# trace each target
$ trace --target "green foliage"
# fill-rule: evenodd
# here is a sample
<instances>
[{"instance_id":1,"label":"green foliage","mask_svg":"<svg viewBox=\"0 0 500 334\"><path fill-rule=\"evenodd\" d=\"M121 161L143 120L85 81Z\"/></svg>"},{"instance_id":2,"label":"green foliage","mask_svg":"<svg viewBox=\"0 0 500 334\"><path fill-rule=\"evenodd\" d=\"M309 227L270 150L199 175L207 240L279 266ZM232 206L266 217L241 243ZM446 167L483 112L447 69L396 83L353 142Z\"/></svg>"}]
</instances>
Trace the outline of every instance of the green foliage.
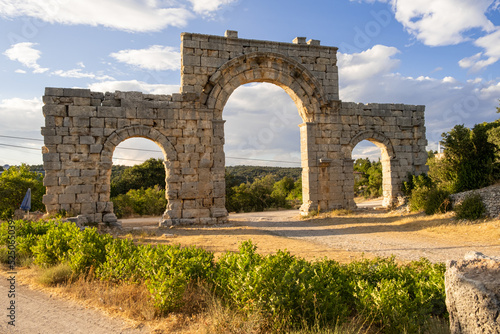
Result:
<instances>
[{"instance_id":1,"label":"green foliage","mask_svg":"<svg viewBox=\"0 0 500 334\"><path fill-rule=\"evenodd\" d=\"M146 245L142 245L139 249L138 259L140 259L138 267L138 271L144 280L152 298L154 306L161 312L169 312L177 310L183 306L183 297L189 284L197 280L205 280L211 278L214 273L214 254L199 248L193 247L181 248L180 246L160 245L153 247Z\"/></svg>"},{"instance_id":2,"label":"green foliage","mask_svg":"<svg viewBox=\"0 0 500 334\"><path fill-rule=\"evenodd\" d=\"M31 211L44 211L45 207L42 202L42 198L45 193L45 188L43 185L43 176L42 174L30 171L30 167L24 164L19 167L14 166L0 174L0 219L8 219L12 217L15 210L19 208L28 188L31 188L31 192L32 196L31 201Z\"/></svg>"},{"instance_id":3,"label":"green foliage","mask_svg":"<svg viewBox=\"0 0 500 334\"><path fill-rule=\"evenodd\" d=\"M125 194L132 189L138 190L142 188L146 189L158 186L162 189L165 189L165 167L162 159L157 159L151 158L141 164L130 167L125 167L121 166L113 168L111 179L111 197L115 197L121 194Z\"/></svg>"},{"instance_id":4,"label":"green foliage","mask_svg":"<svg viewBox=\"0 0 500 334\"><path fill-rule=\"evenodd\" d=\"M114 239L105 246L106 257L104 262L96 271L96 275L101 279L116 282L138 282L140 279L140 275L137 269L141 260L139 256L139 247L134 244L132 240L128 239Z\"/></svg>"},{"instance_id":5,"label":"green foliage","mask_svg":"<svg viewBox=\"0 0 500 334\"><path fill-rule=\"evenodd\" d=\"M442 187L447 189L452 193L454 193L481 188L489 185L498 177L495 154L498 148L488 140L488 132L494 125L494 123L476 124L472 130L462 125L456 125L450 132L442 134L445 147L445 157L443 162L437 163L430 166L441 170L433 172L442 184Z\"/></svg>"},{"instance_id":6,"label":"green foliage","mask_svg":"<svg viewBox=\"0 0 500 334\"><path fill-rule=\"evenodd\" d=\"M155 185L154 187L145 189L143 188L130 190L125 194L121 194L111 199L113 203L114 212L117 216L119 218L127 217L137 215L141 216L146 215L160 215L164 213L167 205L167 201L165 195L165 189Z\"/></svg>"},{"instance_id":7,"label":"green foliage","mask_svg":"<svg viewBox=\"0 0 500 334\"><path fill-rule=\"evenodd\" d=\"M423 260L400 267L393 258L359 261L344 266L330 260L317 261L312 263L295 257L286 252L279 251L274 255L262 256L256 254L256 248L250 241L240 245L239 253L225 253L217 263L216 292L242 312L246 314L257 312L270 319L273 331L285 331L303 326L322 328L344 322L348 316L355 315L366 317L369 323L374 323L386 333L419 333L430 315L445 316L444 265L432 265L429 261Z\"/></svg>"},{"instance_id":8,"label":"green foliage","mask_svg":"<svg viewBox=\"0 0 500 334\"><path fill-rule=\"evenodd\" d=\"M274 167L252 166L226 166L226 183L228 180L228 174L234 179L233 186L238 185L242 183L253 183L257 179L263 178L268 175L274 175L278 181L286 177L292 178L294 181L301 179L302 168L298 167Z\"/></svg>"},{"instance_id":9,"label":"green foliage","mask_svg":"<svg viewBox=\"0 0 500 334\"><path fill-rule=\"evenodd\" d=\"M226 206L227 210L231 212L240 212L263 211L272 208L291 208L291 202L301 199L302 195L302 184L301 179L295 182L290 177L286 177L276 182L274 175L268 175L262 178L256 178L253 183L243 183L239 185L228 188L228 185L234 184L235 180L231 175L226 174Z\"/></svg>"},{"instance_id":10,"label":"green foliage","mask_svg":"<svg viewBox=\"0 0 500 334\"><path fill-rule=\"evenodd\" d=\"M394 258L386 259L379 259L373 260L366 260L349 264L350 278L351 285L354 290L355 304L359 313L384 330L385 333L419 333L427 320L430 314L446 316L444 278L445 266L441 264L435 265L424 259L404 266L399 266L395 263Z\"/></svg>"},{"instance_id":11,"label":"green foliage","mask_svg":"<svg viewBox=\"0 0 500 334\"><path fill-rule=\"evenodd\" d=\"M34 255L35 263L43 267L49 267L64 261L71 246L70 246L73 239L80 233L80 229L73 223L67 222L60 222L47 230L46 234L40 236L37 243L31 249Z\"/></svg>"},{"instance_id":12,"label":"green foliage","mask_svg":"<svg viewBox=\"0 0 500 334\"><path fill-rule=\"evenodd\" d=\"M451 202L449 198L449 192L442 189L430 188L423 186L424 187L417 188L413 190L409 202L411 211L417 211L424 210L425 214L431 215L437 213L444 213L450 210L451 206Z\"/></svg>"},{"instance_id":13,"label":"green foliage","mask_svg":"<svg viewBox=\"0 0 500 334\"><path fill-rule=\"evenodd\" d=\"M47 232L50 227L54 225L54 221L36 221L36 222L20 220L13 221L13 231L15 232L16 242L16 260L19 264L20 259L31 257L34 256L31 249L37 242L39 237ZM0 225L0 244L3 245L8 246L9 242L8 223L6 221Z\"/></svg>"},{"instance_id":14,"label":"green foliage","mask_svg":"<svg viewBox=\"0 0 500 334\"><path fill-rule=\"evenodd\" d=\"M486 208L484 204L480 195L476 193L472 193L467 196L460 204L456 205L454 209L456 214L455 216L457 219L476 220L481 218L485 216L486 212Z\"/></svg>"},{"instance_id":15,"label":"green foliage","mask_svg":"<svg viewBox=\"0 0 500 334\"><path fill-rule=\"evenodd\" d=\"M381 162L372 162L367 158L360 158L355 161L354 166L355 175L355 179L354 190L356 195L361 195L367 198L372 197L378 197L382 195L382 187L383 179L382 166Z\"/></svg>"},{"instance_id":16,"label":"green foliage","mask_svg":"<svg viewBox=\"0 0 500 334\"><path fill-rule=\"evenodd\" d=\"M411 196L412 192L414 189L418 189L426 187L426 188L430 188L434 187L432 180L428 175L424 173L419 175L414 175L408 174L408 181L405 181L402 186L402 191L405 196Z\"/></svg>"},{"instance_id":17,"label":"green foliage","mask_svg":"<svg viewBox=\"0 0 500 334\"><path fill-rule=\"evenodd\" d=\"M99 234L96 228L87 228L81 232L79 231L74 233L73 238L69 240L68 244L69 248L65 259L75 274L87 273L92 268L96 269L105 261L106 255L105 250L107 244L111 242L112 238L109 234Z\"/></svg>"},{"instance_id":18,"label":"green foliage","mask_svg":"<svg viewBox=\"0 0 500 334\"><path fill-rule=\"evenodd\" d=\"M218 261L214 262L214 254L199 248L164 245L135 245L129 239L113 239L108 235L102 235L92 228L81 231L72 223L29 224L16 221L20 236L34 235L35 244L32 248L35 260L41 266L48 267L43 276L44 283L51 285L85 274L94 266L98 278L111 281L145 284L151 296L151 301L159 313L178 311L183 307L187 290L191 285L208 283L214 287L214 293L223 303L245 315L256 313L267 319L271 330L283 332L301 328L312 328L321 329L341 325L350 317L362 318L385 333L416 333L425 332L425 322L432 316L446 317L444 285L444 264L435 265L423 260L400 266L392 259L380 259L360 261L345 265L326 259L312 263L296 257L285 251L279 251L275 254L264 256L257 254L255 245L248 241L241 244L237 253L226 252ZM0 251L0 260L5 257L4 247ZM2 224L2 239L5 231Z\"/></svg>"}]
</instances>

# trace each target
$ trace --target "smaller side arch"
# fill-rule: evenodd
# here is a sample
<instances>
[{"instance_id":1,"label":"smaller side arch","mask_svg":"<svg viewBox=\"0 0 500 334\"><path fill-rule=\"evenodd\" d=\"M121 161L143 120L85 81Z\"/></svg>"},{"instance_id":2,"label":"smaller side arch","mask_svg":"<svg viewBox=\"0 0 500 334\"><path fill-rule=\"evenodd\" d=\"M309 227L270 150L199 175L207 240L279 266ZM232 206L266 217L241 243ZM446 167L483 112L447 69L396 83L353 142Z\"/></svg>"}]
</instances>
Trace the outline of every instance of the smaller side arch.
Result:
<instances>
[{"instance_id":1,"label":"smaller side arch","mask_svg":"<svg viewBox=\"0 0 500 334\"><path fill-rule=\"evenodd\" d=\"M387 137L381 133L373 130L369 130L367 131L363 131L359 133L352 137L350 141L347 145L342 148L345 159L351 159L353 150L357 144L364 140L368 140L380 148L382 152L382 157L386 156L390 159L395 159L396 156L391 140Z\"/></svg>"},{"instance_id":2,"label":"smaller side arch","mask_svg":"<svg viewBox=\"0 0 500 334\"><path fill-rule=\"evenodd\" d=\"M106 215L110 216L114 216L110 199L110 179L111 173L113 152L118 145L125 140L139 137L149 139L156 143L163 152L166 178L166 197L168 201L167 207L164 214L164 218L179 218L180 214L178 193L174 190L170 190L175 188L174 183L179 181L180 170L174 168L177 157L177 153L174 147L166 136L154 128L142 125L132 125L115 131L107 137L103 144L100 156L99 167L101 171L101 181L105 186L108 191L101 195L99 200L105 203L106 210L102 212L104 222Z\"/></svg>"},{"instance_id":3,"label":"smaller side arch","mask_svg":"<svg viewBox=\"0 0 500 334\"><path fill-rule=\"evenodd\" d=\"M349 143L342 148L345 160L352 161L352 152L357 144L364 140L368 140L381 149L382 176L383 202L383 207L391 207L396 201L397 194L399 190L400 186L395 180L398 180L398 176L396 172L397 168L395 168L398 163L397 161L395 152L391 140L382 133L372 130L367 130L359 133L352 137ZM353 178L352 169L346 177Z\"/></svg>"},{"instance_id":4,"label":"smaller side arch","mask_svg":"<svg viewBox=\"0 0 500 334\"><path fill-rule=\"evenodd\" d=\"M142 125L133 125L115 131L107 137L103 145L100 162L103 163L111 163L112 156L115 148L123 141L132 138L140 137L152 140L154 142L159 146L163 153L165 161L173 161L177 160L177 152L166 136L164 136L161 132L154 128Z\"/></svg>"}]
</instances>

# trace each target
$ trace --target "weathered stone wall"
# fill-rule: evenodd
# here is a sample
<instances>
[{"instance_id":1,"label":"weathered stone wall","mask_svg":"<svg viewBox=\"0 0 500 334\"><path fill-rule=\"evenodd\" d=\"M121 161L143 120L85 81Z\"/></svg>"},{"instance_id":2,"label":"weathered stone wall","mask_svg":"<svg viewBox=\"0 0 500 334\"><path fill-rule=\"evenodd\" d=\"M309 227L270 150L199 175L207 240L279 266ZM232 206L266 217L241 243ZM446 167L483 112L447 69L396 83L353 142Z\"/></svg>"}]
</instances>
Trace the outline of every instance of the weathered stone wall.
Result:
<instances>
[{"instance_id":1,"label":"weathered stone wall","mask_svg":"<svg viewBox=\"0 0 500 334\"><path fill-rule=\"evenodd\" d=\"M168 204L164 216L164 224L215 223L225 221L227 214L225 207L225 170L223 109L232 92L241 85L251 82L268 82L280 86L291 96L304 123L300 125L303 190L302 212L355 207L352 150L361 140L370 140L382 149L384 204L390 206L395 200L408 173L418 174L426 171L424 107L398 104L367 104L345 103L338 100L337 48L321 46L319 41L296 38L293 43L280 43L239 39L235 31L227 31L225 37L183 33L182 44L181 94L153 95L131 92L100 93L82 89L46 88L43 110L46 124L42 131L45 138L44 157L47 193L44 198L48 212L66 211L76 215L81 214L91 221L114 221L113 207L109 197L111 168L113 151L118 144L131 137L144 137L156 142L164 153Z\"/></svg>"},{"instance_id":2,"label":"weathered stone wall","mask_svg":"<svg viewBox=\"0 0 500 334\"><path fill-rule=\"evenodd\" d=\"M500 184L496 184L491 186L480 189L463 192L451 195L450 198L451 198L453 207L463 202L466 197L474 193L480 194L482 200L485 205L487 214L488 216L493 218L500 217Z\"/></svg>"},{"instance_id":3,"label":"weathered stone wall","mask_svg":"<svg viewBox=\"0 0 500 334\"><path fill-rule=\"evenodd\" d=\"M213 152L214 134L220 132L218 123L214 126L211 114L195 109L195 103L191 101L186 102L181 94L167 95L151 95L134 92L98 93L83 89L46 88L43 111L46 125L42 130L45 141L43 158L46 175L44 181L47 191L44 200L48 212L65 211L72 214L81 214L91 221L112 221L116 219L113 214L113 206L110 200L110 180L113 152L116 146L128 138L141 137L154 141L163 151L165 161L168 205L165 215L166 222L175 223L216 223L224 220L227 215L224 205L224 179L217 179L212 172L213 163L217 158L223 162L223 155L218 157Z\"/></svg>"}]
</instances>

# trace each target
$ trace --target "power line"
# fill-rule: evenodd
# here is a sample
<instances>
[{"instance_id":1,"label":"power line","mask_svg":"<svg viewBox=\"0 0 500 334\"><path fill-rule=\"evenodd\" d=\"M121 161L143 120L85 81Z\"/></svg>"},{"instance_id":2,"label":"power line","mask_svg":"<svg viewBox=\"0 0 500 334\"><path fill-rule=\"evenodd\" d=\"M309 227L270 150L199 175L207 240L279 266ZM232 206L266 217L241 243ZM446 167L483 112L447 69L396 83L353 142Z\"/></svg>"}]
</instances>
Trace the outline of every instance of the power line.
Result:
<instances>
[{"instance_id":1,"label":"power line","mask_svg":"<svg viewBox=\"0 0 500 334\"><path fill-rule=\"evenodd\" d=\"M14 145L4 144L0 143L0 146L4 146L11 147L27 149L41 151L41 149L39 148L34 148L22 146Z\"/></svg>"},{"instance_id":2,"label":"power line","mask_svg":"<svg viewBox=\"0 0 500 334\"><path fill-rule=\"evenodd\" d=\"M244 160L260 161L269 162L276 162L285 163L300 164L300 162L294 161L284 161L280 160L262 159L250 158L236 157L226 156L227 159ZM163 153L163 152L159 150L141 149L126 147L115 147L117 149L146 152ZM39 139L22 137L2 135L0 137L6 138L26 140L43 141L43 139ZM38 150L40 149L6 144L0 144L2 146L8 146L12 147L28 149L33 150ZM132 159L120 158L112 158L115 159L134 161L144 161L142 160Z\"/></svg>"},{"instance_id":3,"label":"power line","mask_svg":"<svg viewBox=\"0 0 500 334\"><path fill-rule=\"evenodd\" d=\"M22 137L10 136L4 135L0 135L0 137L7 138L17 139L28 140L39 141L43 141L43 139L28 138Z\"/></svg>"}]
</instances>

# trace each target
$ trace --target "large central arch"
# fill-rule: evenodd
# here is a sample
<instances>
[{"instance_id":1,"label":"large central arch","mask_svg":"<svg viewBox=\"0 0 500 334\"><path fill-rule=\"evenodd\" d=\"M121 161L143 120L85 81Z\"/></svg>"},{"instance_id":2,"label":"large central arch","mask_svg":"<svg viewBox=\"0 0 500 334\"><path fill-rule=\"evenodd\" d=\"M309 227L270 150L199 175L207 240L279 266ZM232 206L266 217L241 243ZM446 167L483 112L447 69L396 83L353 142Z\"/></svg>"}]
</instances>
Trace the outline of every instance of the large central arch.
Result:
<instances>
[{"instance_id":1,"label":"large central arch","mask_svg":"<svg viewBox=\"0 0 500 334\"><path fill-rule=\"evenodd\" d=\"M237 87L252 82L265 82L274 84L285 90L295 103L303 122L314 122L314 115L319 114L322 106L326 104L321 86L310 72L303 65L288 57L275 53L253 52L246 55L242 55L229 61L219 68L209 79L203 90L202 101L206 103L207 108L214 109L214 119L222 119L222 111L230 96Z\"/></svg>"},{"instance_id":2,"label":"large central arch","mask_svg":"<svg viewBox=\"0 0 500 334\"><path fill-rule=\"evenodd\" d=\"M321 46L319 41L297 37L290 43L240 39L236 31L227 31L225 36L217 36L186 33L181 34L181 85L179 94L157 95L128 92L101 93L83 89L49 88L45 90L43 113L45 117L43 159L46 173L44 184L47 189L44 200L48 213L56 213L62 210L85 217L88 221L107 222L115 220L109 200L109 188L105 180L111 168L111 159L114 148L123 140L133 137L143 137L153 140L162 148L166 160L168 205L162 224L220 223L226 221L225 196L225 169L223 108L233 91L241 85L252 82L268 82L282 87L293 100L303 121L300 126L303 193L302 214L310 211L354 207L351 150L361 140L368 139L377 144L385 153L388 175L384 203L389 206L394 202L408 173L415 174L426 172L426 144L424 118L424 106L397 104L362 104L339 101L337 47Z\"/></svg>"}]
</instances>

